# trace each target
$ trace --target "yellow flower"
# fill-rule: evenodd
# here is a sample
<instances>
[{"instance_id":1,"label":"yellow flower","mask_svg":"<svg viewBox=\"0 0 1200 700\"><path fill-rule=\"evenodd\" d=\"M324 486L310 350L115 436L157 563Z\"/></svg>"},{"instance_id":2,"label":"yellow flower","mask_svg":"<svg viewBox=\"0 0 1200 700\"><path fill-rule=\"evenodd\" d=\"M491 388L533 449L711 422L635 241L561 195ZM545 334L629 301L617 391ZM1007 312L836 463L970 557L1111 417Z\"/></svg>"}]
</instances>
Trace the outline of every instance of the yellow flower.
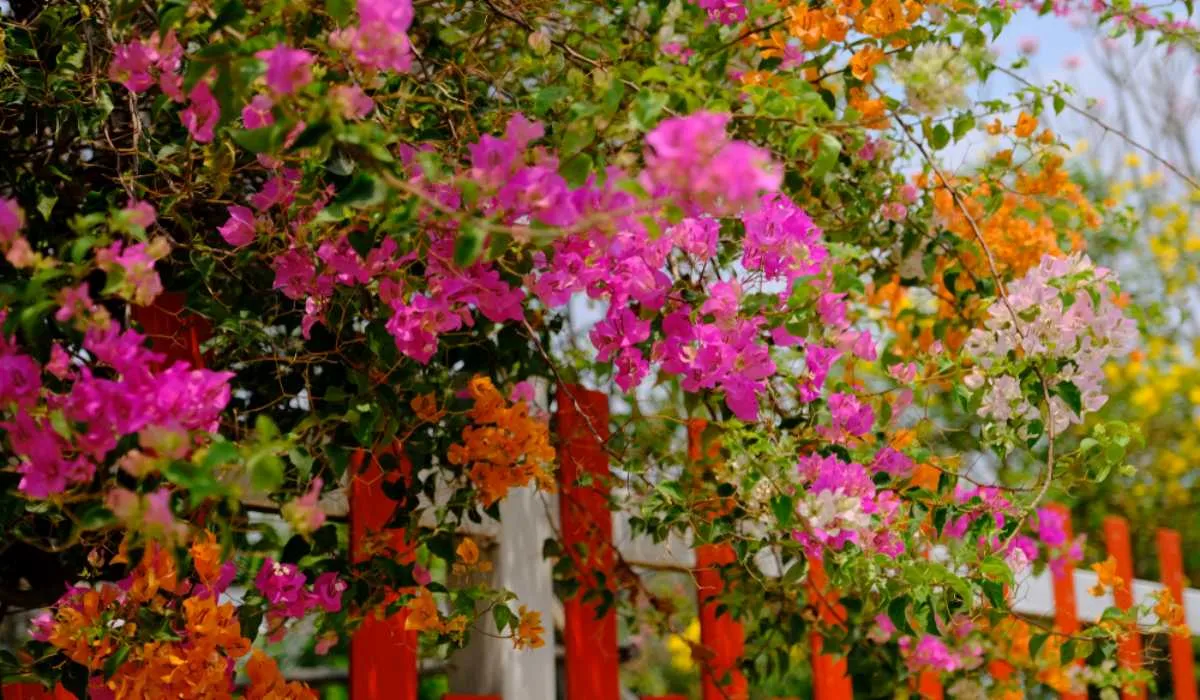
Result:
<instances>
[{"instance_id":1,"label":"yellow flower","mask_svg":"<svg viewBox=\"0 0 1200 700\"><path fill-rule=\"evenodd\" d=\"M1090 146L1089 142L1085 139L1081 139L1076 142L1072 148L1072 151L1077 154L1081 154L1085 153L1089 150Z\"/></svg>"},{"instance_id":2,"label":"yellow flower","mask_svg":"<svg viewBox=\"0 0 1200 700\"><path fill-rule=\"evenodd\" d=\"M698 643L700 638L699 620L694 620L689 624L683 635L671 634L666 641L667 649L671 655L671 665L677 669L683 671L690 670L695 665L691 652L692 645Z\"/></svg>"},{"instance_id":3,"label":"yellow flower","mask_svg":"<svg viewBox=\"0 0 1200 700\"><path fill-rule=\"evenodd\" d=\"M1158 392L1153 386L1148 385L1144 385L1132 394L1132 401L1138 408L1150 413L1157 413L1161 403Z\"/></svg>"},{"instance_id":4,"label":"yellow flower","mask_svg":"<svg viewBox=\"0 0 1200 700\"><path fill-rule=\"evenodd\" d=\"M1134 168L1141 166L1141 160L1140 156L1135 153L1130 153L1125 156L1124 162L1127 167Z\"/></svg>"}]
</instances>

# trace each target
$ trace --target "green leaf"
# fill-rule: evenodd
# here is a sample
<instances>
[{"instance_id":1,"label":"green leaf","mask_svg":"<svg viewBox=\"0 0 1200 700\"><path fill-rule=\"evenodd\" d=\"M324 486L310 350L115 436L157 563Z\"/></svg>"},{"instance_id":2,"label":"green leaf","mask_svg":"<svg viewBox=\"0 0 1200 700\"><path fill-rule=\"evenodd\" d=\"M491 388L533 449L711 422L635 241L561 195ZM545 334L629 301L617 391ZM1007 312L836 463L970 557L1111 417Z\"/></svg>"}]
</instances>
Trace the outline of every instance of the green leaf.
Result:
<instances>
[{"instance_id":1,"label":"green leaf","mask_svg":"<svg viewBox=\"0 0 1200 700\"><path fill-rule=\"evenodd\" d=\"M901 596L890 602L887 611L888 617L899 632L906 634L912 634L913 630L908 620L907 611L910 601L908 596Z\"/></svg>"},{"instance_id":2,"label":"green leaf","mask_svg":"<svg viewBox=\"0 0 1200 700\"><path fill-rule=\"evenodd\" d=\"M237 616L239 621L241 635L252 641L255 640L259 632L264 615L263 609L257 605L244 604L238 608Z\"/></svg>"},{"instance_id":3,"label":"green leaf","mask_svg":"<svg viewBox=\"0 0 1200 700\"><path fill-rule=\"evenodd\" d=\"M807 572L809 568L805 562L797 560L785 571L781 582L785 586L798 582Z\"/></svg>"},{"instance_id":4,"label":"green leaf","mask_svg":"<svg viewBox=\"0 0 1200 700\"><path fill-rule=\"evenodd\" d=\"M291 145L289 150L294 151L312 147L318 145L324 137L332 131L332 125L326 121L321 121L309 125L299 134Z\"/></svg>"},{"instance_id":5,"label":"green leaf","mask_svg":"<svg viewBox=\"0 0 1200 700\"><path fill-rule=\"evenodd\" d=\"M223 27L234 23L245 17L247 13L245 8L240 0L229 0L219 10L210 27L210 32L214 32Z\"/></svg>"},{"instance_id":6,"label":"green leaf","mask_svg":"<svg viewBox=\"0 0 1200 700\"><path fill-rule=\"evenodd\" d=\"M285 474L283 461L271 451L263 450L251 456L247 463L247 468L249 472L252 487L257 491L264 493L271 493L275 491L282 485Z\"/></svg>"},{"instance_id":7,"label":"green leaf","mask_svg":"<svg viewBox=\"0 0 1200 700\"><path fill-rule=\"evenodd\" d=\"M975 116L970 113L966 113L959 116L954 120L953 129L954 140L958 141L973 129L975 125Z\"/></svg>"},{"instance_id":8,"label":"green leaf","mask_svg":"<svg viewBox=\"0 0 1200 700\"><path fill-rule=\"evenodd\" d=\"M255 432L260 441L265 441L273 440L279 436L279 431L272 419L265 414L261 413L257 415L255 422Z\"/></svg>"},{"instance_id":9,"label":"green leaf","mask_svg":"<svg viewBox=\"0 0 1200 700\"><path fill-rule=\"evenodd\" d=\"M951 137L951 133L944 125L939 123L933 127L930 138L931 145L935 150L939 150L944 147L949 143Z\"/></svg>"},{"instance_id":10,"label":"green leaf","mask_svg":"<svg viewBox=\"0 0 1200 700\"><path fill-rule=\"evenodd\" d=\"M115 522L115 516L113 512L99 503L91 503L79 513L77 517L80 527L86 530L97 530Z\"/></svg>"},{"instance_id":11,"label":"green leaf","mask_svg":"<svg viewBox=\"0 0 1200 700\"><path fill-rule=\"evenodd\" d=\"M272 153L278 150L291 127L290 124L277 123L251 130L244 129L231 131L231 138L241 147L253 153Z\"/></svg>"},{"instance_id":12,"label":"green leaf","mask_svg":"<svg viewBox=\"0 0 1200 700\"><path fill-rule=\"evenodd\" d=\"M1044 645L1050 634L1043 633L1032 635L1029 644L1029 652L1031 658L1036 659L1041 649Z\"/></svg>"},{"instance_id":13,"label":"green leaf","mask_svg":"<svg viewBox=\"0 0 1200 700\"><path fill-rule=\"evenodd\" d=\"M482 228L467 221L462 226L455 240L453 259L455 266L462 268L471 265L478 259L482 251L486 234Z\"/></svg>"},{"instance_id":14,"label":"green leaf","mask_svg":"<svg viewBox=\"0 0 1200 700\"><path fill-rule=\"evenodd\" d=\"M681 502L684 501L684 494L682 486L676 481L665 481L658 484L656 488L659 492L665 496L668 500Z\"/></svg>"},{"instance_id":15,"label":"green leaf","mask_svg":"<svg viewBox=\"0 0 1200 700\"><path fill-rule=\"evenodd\" d=\"M585 153L576 153L560 165L559 172L571 187L580 187L586 182L593 169L593 160L591 156Z\"/></svg>"},{"instance_id":16,"label":"green leaf","mask_svg":"<svg viewBox=\"0 0 1200 700\"><path fill-rule=\"evenodd\" d=\"M1069 664L1075 657L1075 640L1072 639L1065 642L1060 648L1060 662L1063 666Z\"/></svg>"},{"instance_id":17,"label":"green leaf","mask_svg":"<svg viewBox=\"0 0 1200 700\"><path fill-rule=\"evenodd\" d=\"M204 458L202 466L207 470L213 470L219 466L235 462L239 456L237 445L235 443L225 440L216 440L208 448Z\"/></svg>"},{"instance_id":18,"label":"green leaf","mask_svg":"<svg viewBox=\"0 0 1200 700\"><path fill-rule=\"evenodd\" d=\"M103 668L104 677L107 679L111 678L126 659L132 648L130 644L118 644L113 654L106 659Z\"/></svg>"},{"instance_id":19,"label":"green leaf","mask_svg":"<svg viewBox=\"0 0 1200 700\"><path fill-rule=\"evenodd\" d=\"M1082 414L1082 399L1080 390L1071 382L1061 382L1053 388L1053 393L1061 398L1076 415Z\"/></svg>"},{"instance_id":20,"label":"green leaf","mask_svg":"<svg viewBox=\"0 0 1200 700\"><path fill-rule=\"evenodd\" d=\"M1053 107L1055 114L1060 114L1065 107L1065 101L1061 95L1055 94L1053 97Z\"/></svg>"},{"instance_id":21,"label":"green leaf","mask_svg":"<svg viewBox=\"0 0 1200 700\"><path fill-rule=\"evenodd\" d=\"M817 157L807 174L811 178L821 178L830 172L836 163L842 147L842 142L831 133L821 133Z\"/></svg>"},{"instance_id":22,"label":"green leaf","mask_svg":"<svg viewBox=\"0 0 1200 700\"><path fill-rule=\"evenodd\" d=\"M1012 583L1012 571L1008 564L1001 558L992 556L985 559L981 562L980 569L982 573L990 579L1008 583Z\"/></svg>"},{"instance_id":23,"label":"green leaf","mask_svg":"<svg viewBox=\"0 0 1200 700\"><path fill-rule=\"evenodd\" d=\"M57 195L49 195L43 194L38 197L36 209L46 221L49 221L52 212L58 200Z\"/></svg>"},{"instance_id":24,"label":"green leaf","mask_svg":"<svg viewBox=\"0 0 1200 700\"><path fill-rule=\"evenodd\" d=\"M380 197L378 190L376 177L361 171L356 173L350 183L339 190L333 201L332 206L357 207L366 206L377 201Z\"/></svg>"},{"instance_id":25,"label":"green leaf","mask_svg":"<svg viewBox=\"0 0 1200 700\"><path fill-rule=\"evenodd\" d=\"M780 494L771 499L771 504L772 510L780 526L785 528L789 526L794 516L795 510L794 502L792 497L786 494Z\"/></svg>"},{"instance_id":26,"label":"green leaf","mask_svg":"<svg viewBox=\"0 0 1200 700\"><path fill-rule=\"evenodd\" d=\"M350 0L328 0L324 3L326 11L339 27L347 25L352 17L352 13L354 9L354 3Z\"/></svg>"},{"instance_id":27,"label":"green leaf","mask_svg":"<svg viewBox=\"0 0 1200 700\"><path fill-rule=\"evenodd\" d=\"M564 86L547 86L538 91L534 96L533 109L534 113L542 117L553 108L556 104L561 103L569 96L570 92L568 88Z\"/></svg>"},{"instance_id":28,"label":"green leaf","mask_svg":"<svg viewBox=\"0 0 1200 700\"><path fill-rule=\"evenodd\" d=\"M505 605L496 605L493 609L493 619L498 632L502 632L507 628L509 624L516 621L513 612Z\"/></svg>"}]
</instances>

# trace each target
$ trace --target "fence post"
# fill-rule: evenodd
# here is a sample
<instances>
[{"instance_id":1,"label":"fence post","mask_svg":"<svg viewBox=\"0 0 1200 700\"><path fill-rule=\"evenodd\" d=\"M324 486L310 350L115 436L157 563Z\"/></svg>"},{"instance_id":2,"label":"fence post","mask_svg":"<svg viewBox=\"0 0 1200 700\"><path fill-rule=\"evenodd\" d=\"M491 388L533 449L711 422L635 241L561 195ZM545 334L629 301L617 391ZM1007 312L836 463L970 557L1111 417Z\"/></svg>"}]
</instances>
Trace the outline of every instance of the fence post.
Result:
<instances>
[{"instance_id":1,"label":"fence post","mask_svg":"<svg viewBox=\"0 0 1200 700\"><path fill-rule=\"evenodd\" d=\"M696 569L694 573L696 583L702 645L714 654L702 670L702 696L704 700L745 700L748 696L748 682L738 667L744 648L744 627L728 613L718 614L719 598L725 587L720 568L736 561L734 550L727 544L716 543L696 546ZM704 454L702 435L708 421L693 418L687 424L689 460L694 464L702 463L709 455Z\"/></svg>"},{"instance_id":2,"label":"fence post","mask_svg":"<svg viewBox=\"0 0 1200 700\"><path fill-rule=\"evenodd\" d=\"M1182 559L1180 534L1176 531L1169 529L1157 529L1157 546L1162 582L1178 605L1183 606L1184 575ZM1197 700L1197 687L1194 669L1193 650L1189 633L1172 634L1169 640L1173 686L1176 700Z\"/></svg>"},{"instance_id":3,"label":"fence post","mask_svg":"<svg viewBox=\"0 0 1200 700\"><path fill-rule=\"evenodd\" d=\"M186 295L180 292L162 292L150 306L130 306L130 315L141 327L153 350L166 356L168 362L184 361L196 368L204 368L204 360L199 346L211 336L212 329L207 319L186 313L184 309Z\"/></svg>"},{"instance_id":4,"label":"fence post","mask_svg":"<svg viewBox=\"0 0 1200 700\"><path fill-rule=\"evenodd\" d=\"M401 611L385 619L372 616L366 618L351 640L350 667L351 700L416 700L418 687L418 634L405 630L406 611ZM405 478L410 466L398 447L391 454L401 461L400 474L385 475L377 458L372 454L369 459L364 451L357 451L350 463L351 477L350 504L351 556L354 561L361 561L367 558L363 545L371 533L383 530L398 504L382 491L385 478ZM387 534L390 545L406 559L412 556L403 529L390 529Z\"/></svg>"},{"instance_id":5,"label":"fence post","mask_svg":"<svg viewBox=\"0 0 1200 700\"><path fill-rule=\"evenodd\" d=\"M567 700L619 700L619 664L615 604L609 606L602 616L598 614L599 604L585 597L601 583L615 596L611 579L596 576L614 572L615 558L612 543L612 517L607 503L609 466L604 444L609 438L609 412L607 395L575 385L560 385L557 392L557 430L560 441L560 512L563 544L568 556L574 559L581 587L571 599L564 601L564 633L566 692ZM587 485L579 485L584 474L593 480Z\"/></svg>"},{"instance_id":6,"label":"fence post","mask_svg":"<svg viewBox=\"0 0 1200 700\"><path fill-rule=\"evenodd\" d=\"M1066 635L1074 635L1079 629L1076 595L1074 584L1074 566L1052 576L1055 611L1055 626L1057 631ZM1073 538L1073 534L1069 510L1061 504L1053 503L1047 506L1063 517L1065 534L1068 542ZM1087 700L1087 695L1086 693L1062 693L1064 700ZM1079 661L1073 662L1078 665Z\"/></svg>"},{"instance_id":7,"label":"fence post","mask_svg":"<svg viewBox=\"0 0 1200 700\"><path fill-rule=\"evenodd\" d=\"M823 639L818 631L810 634L812 655L814 700L843 700L853 697L852 685L845 659L823 653ZM808 578L808 589L816 604L821 621L826 624L837 624L845 612L836 601L836 593L828 589L828 579L821 562L816 560L810 560L810 568Z\"/></svg>"},{"instance_id":8,"label":"fence post","mask_svg":"<svg viewBox=\"0 0 1200 700\"><path fill-rule=\"evenodd\" d=\"M1106 552L1116 560L1116 573L1122 582L1113 589L1114 604L1122 611L1129 611L1133 605L1133 584L1134 578L1132 552L1128 522L1121 516L1106 516L1103 521L1103 529ZM1135 627L1119 644L1118 658L1122 668L1137 669L1142 665L1142 654L1140 636ZM1146 696L1145 689L1141 687L1122 688L1122 697L1126 700L1144 700Z\"/></svg>"},{"instance_id":9,"label":"fence post","mask_svg":"<svg viewBox=\"0 0 1200 700\"><path fill-rule=\"evenodd\" d=\"M36 683L5 684L0 690L0 697L4 700L76 700L76 696L59 684L51 691Z\"/></svg>"}]
</instances>

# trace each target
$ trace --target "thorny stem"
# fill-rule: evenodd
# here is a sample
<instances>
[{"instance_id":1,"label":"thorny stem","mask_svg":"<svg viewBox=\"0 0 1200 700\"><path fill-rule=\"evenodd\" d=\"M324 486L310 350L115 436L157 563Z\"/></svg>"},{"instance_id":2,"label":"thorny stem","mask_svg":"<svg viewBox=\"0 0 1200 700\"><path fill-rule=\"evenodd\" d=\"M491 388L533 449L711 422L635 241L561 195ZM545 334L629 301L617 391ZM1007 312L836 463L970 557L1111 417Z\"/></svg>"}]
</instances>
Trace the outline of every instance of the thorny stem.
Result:
<instances>
[{"instance_id":1,"label":"thorny stem","mask_svg":"<svg viewBox=\"0 0 1200 700\"><path fill-rule=\"evenodd\" d=\"M1082 116L1108 133L1112 133L1131 146L1141 151L1187 182L1193 189L1200 189L1200 183L1169 161L1150 148L1137 141L1121 130L1114 128L1086 110L1064 100L1065 108ZM1015 80L1026 87L1035 88L1036 86L1018 74L1002 66L994 65L995 69Z\"/></svg>"}]
</instances>

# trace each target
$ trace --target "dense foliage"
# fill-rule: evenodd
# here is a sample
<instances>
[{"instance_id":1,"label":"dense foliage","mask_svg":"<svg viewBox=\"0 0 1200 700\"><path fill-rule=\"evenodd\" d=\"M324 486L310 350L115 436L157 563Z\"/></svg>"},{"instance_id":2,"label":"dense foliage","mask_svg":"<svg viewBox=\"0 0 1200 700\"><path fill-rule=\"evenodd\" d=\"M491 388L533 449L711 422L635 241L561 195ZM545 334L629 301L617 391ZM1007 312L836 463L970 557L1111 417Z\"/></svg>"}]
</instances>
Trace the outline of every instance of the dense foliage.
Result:
<instances>
[{"instance_id":1,"label":"dense foliage","mask_svg":"<svg viewBox=\"0 0 1200 700\"><path fill-rule=\"evenodd\" d=\"M1116 361L1136 350L1139 320L1113 272L1088 258L1088 239L1110 232L1124 214L1067 171L1064 146L1042 120L1073 105L1069 88L1024 85L1008 99L979 99L974 88L997 72L1021 74L987 48L1019 8L1003 3L839 0L815 4L733 0L580 2L431 0L148 2L13 2L1 24L0 126L8 143L0 177L0 441L4 451L0 601L11 610L44 608L20 652L0 654L3 676L58 681L92 697L231 697L275 698L312 696L255 645L309 632L318 655L340 648L364 617L401 610L439 654L477 633L481 613L519 648L543 644L544 622L506 592L434 580L487 567L460 525L499 517L499 503L514 487L554 491L556 443L538 387L583 382L610 392L616 410L605 447L624 487L611 504L656 540L683 533L734 547L724 602L734 615L771 631L751 637L743 670L757 683L787 674L791 650L817 631L850 657L852 673L885 690L931 670L959 696L1014 692L1021 683L1117 688L1146 678L1111 661L1140 611L1112 611L1085 632L1064 636L1008 615L1005 587L1030 568L1079 566L1084 548L1049 502L1134 471L1126 458L1140 431L1117 414L1098 421ZM369 461L396 476L385 488L408 542L369 538L351 564L345 525L329 521L320 503ZM1192 48L1196 32L1170 15L1099 2L1048 4L1041 11L1086 11L1106 27ZM650 594L621 566L596 595L637 624L683 634L688 622L632 600ZM841 599L840 620L819 623L809 573L820 562ZM981 131L1000 142L974 168L950 171L942 157ZM575 592L569 553L549 542L564 596ZM1148 613L1160 631L1180 625L1179 610L1164 598ZM203 341L198 351L150 337L165 325ZM1023 671L1001 684L980 670L993 656ZM689 457L687 429L704 420L700 460ZM760 573L764 552L782 562L780 577ZM1121 585L1110 565L1098 564L1102 588ZM278 510L285 534L252 511Z\"/></svg>"}]
</instances>

